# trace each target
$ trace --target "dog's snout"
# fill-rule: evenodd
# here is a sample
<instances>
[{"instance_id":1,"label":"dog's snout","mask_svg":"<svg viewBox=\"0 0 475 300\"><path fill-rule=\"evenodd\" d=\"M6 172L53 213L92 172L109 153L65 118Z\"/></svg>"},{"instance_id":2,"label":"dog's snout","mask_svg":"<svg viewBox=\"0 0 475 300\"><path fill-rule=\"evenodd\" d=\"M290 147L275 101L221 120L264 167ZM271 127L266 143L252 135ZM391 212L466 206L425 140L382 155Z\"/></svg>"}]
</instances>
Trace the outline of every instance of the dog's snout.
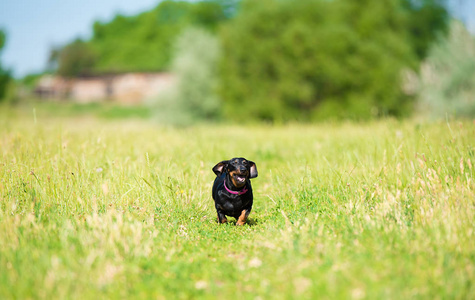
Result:
<instances>
[{"instance_id":1,"label":"dog's snout","mask_svg":"<svg viewBox=\"0 0 475 300\"><path fill-rule=\"evenodd\" d=\"M238 168L240 173L245 173L247 169L246 168L245 166L239 166L239 168Z\"/></svg>"}]
</instances>

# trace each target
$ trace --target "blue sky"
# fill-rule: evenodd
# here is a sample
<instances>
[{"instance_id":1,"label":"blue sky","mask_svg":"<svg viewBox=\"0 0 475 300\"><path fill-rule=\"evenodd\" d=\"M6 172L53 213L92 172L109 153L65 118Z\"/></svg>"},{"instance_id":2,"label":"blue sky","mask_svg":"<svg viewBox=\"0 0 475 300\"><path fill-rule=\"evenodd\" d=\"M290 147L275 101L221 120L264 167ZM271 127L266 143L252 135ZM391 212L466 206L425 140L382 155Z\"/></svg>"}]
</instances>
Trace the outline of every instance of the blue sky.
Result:
<instances>
[{"instance_id":1,"label":"blue sky","mask_svg":"<svg viewBox=\"0 0 475 300\"><path fill-rule=\"evenodd\" d=\"M158 4L160 0L31 0L0 0L0 27L7 32L7 43L0 58L3 66L13 70L15 77L21 77L30 73L44 71L50 49L54 46L63 45L78 37L88 38L91 34L93 22L97 20L108 21L118 13L132 15L153 8ZM459 17L468 22L472 32L475 32L475 0L451 0L458 12Z\"/></svg>"}]
</instances>

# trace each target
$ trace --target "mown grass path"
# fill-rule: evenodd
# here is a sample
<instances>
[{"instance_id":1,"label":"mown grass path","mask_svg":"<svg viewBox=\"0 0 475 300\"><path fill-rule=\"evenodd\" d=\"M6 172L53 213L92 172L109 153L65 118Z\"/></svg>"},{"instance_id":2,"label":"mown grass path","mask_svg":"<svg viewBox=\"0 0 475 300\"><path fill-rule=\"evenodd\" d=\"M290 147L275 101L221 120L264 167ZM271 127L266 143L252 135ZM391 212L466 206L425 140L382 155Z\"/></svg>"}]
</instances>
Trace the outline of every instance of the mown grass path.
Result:
<instances>
[{"instance_id":1,"label":"mown grass path","mask_svg":"<svg viewBox=\"0 0 475 300\"><path fill-rule=\"evenodd\" d=\"M82 119L54 119L7 117L0 121L0 299L84 299L111 298L176 299L202 298L287 299L375 299L475 299L474 184L475 123L471 122L431 123L399 122L390 120L363 124L264 126L203 126L181 129L166 128L142 121L103 121ZM217 224L211 193L214 175L211 169L217 161L241 155L256 162L260 176L253 181L255 200L249 223L242 227Z\"/></svg>"}]
</instances>

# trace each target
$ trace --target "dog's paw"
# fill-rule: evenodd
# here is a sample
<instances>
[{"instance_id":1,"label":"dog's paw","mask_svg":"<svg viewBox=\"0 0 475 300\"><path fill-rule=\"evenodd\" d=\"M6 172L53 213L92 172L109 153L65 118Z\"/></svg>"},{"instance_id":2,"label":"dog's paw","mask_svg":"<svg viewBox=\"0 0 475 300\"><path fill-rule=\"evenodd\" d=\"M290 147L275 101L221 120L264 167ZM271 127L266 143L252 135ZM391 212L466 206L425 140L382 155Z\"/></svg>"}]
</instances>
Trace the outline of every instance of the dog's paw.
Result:
<instances>
[{"instance_id":1,"label":"dog's paw","mask_svg":"<svg viewBox=\"0 0 475 300\"><path fill-rule=\"evenodd\" d=\"M217 218L217 222L223 224L227 223L228 222L227 218L223 218L222 220L219 220L219 218Z\"/></svg>"}]
</instances>

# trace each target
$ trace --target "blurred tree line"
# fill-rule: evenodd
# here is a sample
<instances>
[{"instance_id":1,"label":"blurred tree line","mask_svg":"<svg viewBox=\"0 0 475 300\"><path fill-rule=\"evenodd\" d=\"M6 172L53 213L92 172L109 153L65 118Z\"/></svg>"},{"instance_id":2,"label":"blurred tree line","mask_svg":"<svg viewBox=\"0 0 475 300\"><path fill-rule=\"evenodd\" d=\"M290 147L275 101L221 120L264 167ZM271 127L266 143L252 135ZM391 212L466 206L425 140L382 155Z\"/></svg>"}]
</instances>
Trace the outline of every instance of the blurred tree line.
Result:
<instances>
[{"instance_id":1,"label":"blurred tree line","mask_svg":"<svg viewBox=\"0 0 475 300\"><path fill-rule=\"evenodd\" d=\"M109 22L94 22L93 27L93 36L88 42L78 39L67 45L58 49L53 49L51 53L50 64L57 66L57 73L63 76L77 76L94 74L139 71L152 71L167 70L170 66L173 49L173 44L178 34L188 27L193 26L203 27L210 31L215 33L219 24L227 18L225 1L206 1L198 2L174 1L163 1L156 8L135 16L128 16L118 15Z\"/></svg>"},{"instance_id":2,"label":"blurred tree line","mask_svg":"<svg viewBox=\"0 0 475 300\"><path fill-rule=\"evenodd\" d=\"M388 115L400 116L408 113L412 107L411 99L401 91L401 72L406 68L416 68L439 32L445 32L448 15L440 1L382 0L336 0L332 1L310 0L295 1L269 0L254 1L250 0L242 2L242 11L223 28L222 39L223 50L221 90L226 116L238 119L250 115L255 118L274 121L293 119L312 120L326 118L343 118L364 119ZM234 110L241 104L248 110Z\"/></svg>"},{"instance_id":3,"label":"blurred tree line","mask_svg":"<svg viewBox=\"0 0 475 300\"><path fill-rule=\"evenodd\" d=\"M402 72L407 69L416 70L437 38L447 32L449 16L443 0L265 0L167 1L159 3L153 10L134 16L116 16L111 22L94 24L92 37L89 41L77 40L52 52L51 61L61 76L73 76L116 72L173 70L179 77L178 91L171 91L167 101L174 101L175 105L161 105L162 109L175 106L175 110L201 119L222 118L238 120L258 119L276 122L291 120L318 120L328 118L342 118L365 119L382 116L405 116L414 108L413 98L402 91Z\"/></svg>"}]
</instances>

